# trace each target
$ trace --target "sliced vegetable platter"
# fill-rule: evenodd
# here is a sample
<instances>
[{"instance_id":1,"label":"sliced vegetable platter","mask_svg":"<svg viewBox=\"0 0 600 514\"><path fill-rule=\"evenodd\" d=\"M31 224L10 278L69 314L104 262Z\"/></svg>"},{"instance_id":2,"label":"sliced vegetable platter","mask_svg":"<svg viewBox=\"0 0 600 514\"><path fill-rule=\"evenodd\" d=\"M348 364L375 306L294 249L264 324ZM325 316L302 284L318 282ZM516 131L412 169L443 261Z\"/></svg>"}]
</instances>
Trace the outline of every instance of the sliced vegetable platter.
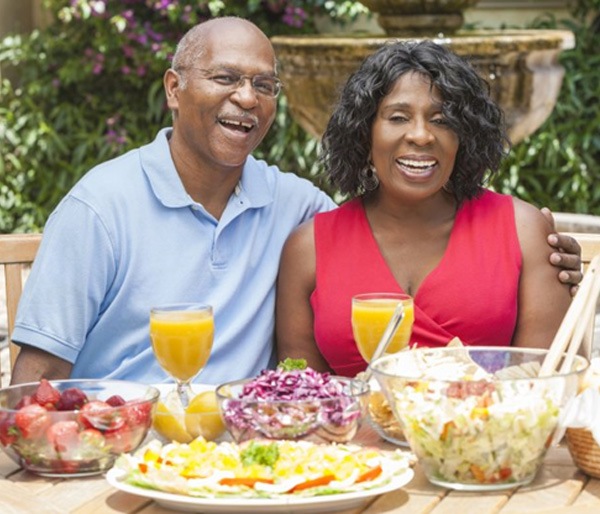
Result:
<instances>
[{"instance_id":1,"label":"sliced vegetable platter","mask_svg":"<svg viewBox=\"0 0 600 514\"><path fill-rule=\"evenodd\" d=\"M215 443L199 438L188 444L151 442L134 453L122 455L107 476L108 481L117 488L127 492L151 498L166 506L183 510L201 507L204 512L234 511L243 512L245 507L266 509L294 505L303 512L310 512L314 506L316 512L345 507L363 501L369 497L400 488L412 479L411 454L398 450L391 452L349 444L317 444L306 441L272 441L254 440L238 444L230 442Z\"/></svg>"}]
</instances>

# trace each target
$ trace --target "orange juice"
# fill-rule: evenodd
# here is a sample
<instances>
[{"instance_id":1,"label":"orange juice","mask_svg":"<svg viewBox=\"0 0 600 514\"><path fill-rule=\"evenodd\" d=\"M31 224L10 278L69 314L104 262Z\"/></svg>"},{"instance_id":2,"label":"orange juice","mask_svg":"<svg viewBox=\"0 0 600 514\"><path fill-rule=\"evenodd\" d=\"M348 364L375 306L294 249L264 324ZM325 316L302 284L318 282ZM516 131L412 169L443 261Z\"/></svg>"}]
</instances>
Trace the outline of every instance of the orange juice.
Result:
<instances>
[{"instance_id":1,"label":"orange juice","mask_svg":"<svg viewBox=\"0 0 600 514\"><path fill-rule=\"evenodd\" d=\"M403 302L404 314L403 319L387 349L387 353L395 353L408 345L414 320L414 309L413 300L409 295L375 294L356 295L352 301L352 325L354 338L361 355L365 360L369 362L389 323L399 302Z\"/></svg>"},{"instance_id":2,"label":"orange juice","mask_svg":"<svg viewBox=\"0 0 600 514\"><path fill-rule=\"evenodd\" d=\"M168 312L164 311L150 316L150 333L153 349L156 357L162 368L175 378L184 382L191 380L205 365L209 358L212 347L214 335L214 320L211 311L176 311Z\"/></svg>"}]
</instances>

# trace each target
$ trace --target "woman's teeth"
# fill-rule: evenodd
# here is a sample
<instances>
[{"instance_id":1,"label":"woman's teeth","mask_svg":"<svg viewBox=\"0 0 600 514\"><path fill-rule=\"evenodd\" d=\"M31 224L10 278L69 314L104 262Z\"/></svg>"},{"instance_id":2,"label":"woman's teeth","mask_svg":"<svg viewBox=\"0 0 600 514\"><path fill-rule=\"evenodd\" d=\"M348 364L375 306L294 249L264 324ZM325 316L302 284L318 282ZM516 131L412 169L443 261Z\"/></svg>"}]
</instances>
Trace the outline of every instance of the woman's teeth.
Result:
<instances>
[{"instance_id":1,"label":"woman's teeth","mask_svg":"<svg viewBox=\"0 0 600 514\"><path fill-rule=\"evenodd\" d=\"M398 159L397 161L400 165L410 169L416 172L429 170L432 167L436 165L436 160L420 161L405 159Z\"/></svg>"}]
</instances>

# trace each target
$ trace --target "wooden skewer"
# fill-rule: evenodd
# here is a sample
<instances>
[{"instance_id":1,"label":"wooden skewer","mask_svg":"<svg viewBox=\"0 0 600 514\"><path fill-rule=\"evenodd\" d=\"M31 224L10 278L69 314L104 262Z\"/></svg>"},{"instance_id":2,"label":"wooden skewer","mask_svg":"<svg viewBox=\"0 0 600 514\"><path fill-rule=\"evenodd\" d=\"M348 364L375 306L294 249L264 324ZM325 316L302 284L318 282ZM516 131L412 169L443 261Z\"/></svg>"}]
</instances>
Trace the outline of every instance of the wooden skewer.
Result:
<instances>
[{"instance_id":1,"label":"wooden skewer","mask_svg":"<svg viewBox=\"0 0 600 514\"><path fill-rule=\"evenodd\" d=\"M572 336L569 347L559 371L561 373L568 373L572 368L573 361L583 341L587 329L592 318L595 314L597 299L600 292L600 273L595 273L592 286L591 287L587 302L583 310L582 316L579 319Z\"/></svg>"},{"instance_id":2,"label":"wooden skewer","mask_svg":"<svg viewBox=\"0 0 600 514\"><path fill-rule=\"evenodd\" d=\"M575 297L565 315L557 333L542 364L540 371L539 376L549 376L556 370L561 359L567 347L572 340L573 333L581 318L590 299L593 288L600 264L600 254L593 258L584 276L579 289ZM581 344L581 337L579 341L575 341L576 344Z\"/></svg>"}]
</instances>

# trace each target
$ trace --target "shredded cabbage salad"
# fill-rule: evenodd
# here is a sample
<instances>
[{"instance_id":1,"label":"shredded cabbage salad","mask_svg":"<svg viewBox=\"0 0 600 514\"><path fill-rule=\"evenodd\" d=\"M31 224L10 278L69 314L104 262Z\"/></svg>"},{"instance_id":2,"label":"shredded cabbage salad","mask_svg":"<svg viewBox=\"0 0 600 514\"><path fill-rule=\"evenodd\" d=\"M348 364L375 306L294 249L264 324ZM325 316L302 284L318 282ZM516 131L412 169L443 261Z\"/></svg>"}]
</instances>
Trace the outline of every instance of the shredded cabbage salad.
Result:
<instances>
[{"instance_id":1,"label":"shredded cabbage salad","mask_svg":"<svg viewBox=\"0 0 600 514\"><path fill-rule=\"evenodd\" d=\"M241 399L266 401L323 399L336 398L348 395L341 382L337 381L328 373L321 373L309 368L299 370L283 371L279 369L273 370L264 370L255 378L245 384L239 398Z\"/></svg>"},{"instance_id":2,"label":"shredded cabbage salad","mask_svg":"<svg viewBox=\"0 0 600 514\"><path fill-rule=\"evenodd\" d=\"M533 479L551 441L559 417L559 401L547 382L526 380L500 381L489 378L471 380L464 376L455 378L456 382L422 379L408 380L401 386L394 389L395 410L401 418L410 445L429 478L440 483L471 484L475 485L525 483Z\"/></svg>"},{"instance_id":3,"label":"shredded cabbage salad","mask_svg":"<svg viewBox=\"0 0 600 514\"><path fill-rule=\"evenodd\" d=\"M233 437L238 441L250 438L265 437L276 439L292 439L305 436L317 431L324 439L348 442L354 435L366 406L368 385L361 382L332 376L328 373L320 373L310 368L288 370L263 370L259 376L244 383L243 386L225 391L228 398L221 403L221 413Z\"/></svg>"},{"instance_id":4,"label":"shredded cabbage salad","mask_svg":"<svg viewBox=\"0 0 600 514\"><path fill-rule=\"evenodd\" d=\"M409 454L401 451L387 452L355 445L330 444L321 445L303 441L264 441L254 440L240 444L226 442L216 443L199 438L188 444L175 443L163 444L155 440L132 454L124 454L119 457L115 466L128 484L169 492L207 498L229 497L250 498L277 498L293 496L312 496L343 493L379 487L407 471L410 466Z\"/></svg>"}]
</instances>

